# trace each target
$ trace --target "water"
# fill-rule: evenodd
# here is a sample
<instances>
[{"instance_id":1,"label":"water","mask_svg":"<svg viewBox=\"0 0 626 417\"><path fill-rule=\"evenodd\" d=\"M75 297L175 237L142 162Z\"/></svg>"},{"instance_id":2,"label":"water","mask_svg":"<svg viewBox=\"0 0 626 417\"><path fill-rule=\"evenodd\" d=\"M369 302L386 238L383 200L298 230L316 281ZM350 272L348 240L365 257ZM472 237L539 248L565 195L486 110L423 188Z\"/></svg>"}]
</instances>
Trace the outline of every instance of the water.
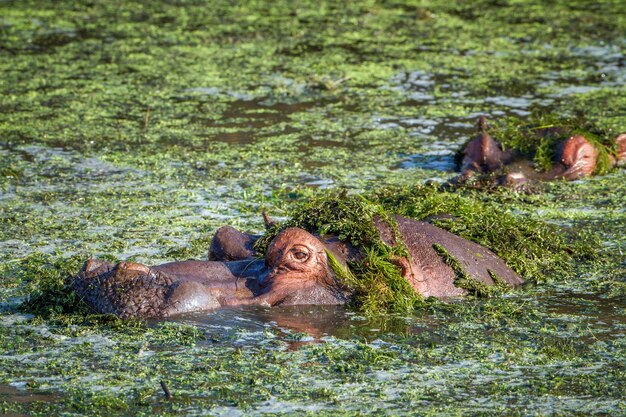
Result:
<instances>
[{"instance_id":1,"label":"water","mask_svg":"<svg viewBox=\"0 0 626 417\"><path fill-rule=\"evenodd\" d=\"M410 326L411 319L401 317L397 317L392 320L379 320L366 318L343 306L296 306L267 308L265 307L251 306L233 309L224 309L213 312L187 314L181 317L176 317L171 320L194 325L205 330L210 337L216 334L224 336L232 332L246 331L251 333L268 331L275 331L281 338L290 342L302 343L313 342L319 343L329 338L361 338L372 341L384 333L396 333L400 334L413 331L423 331L426 323L431 322L431 318L424 316L424 320L417 329Z\"/></svg>"},{"instance_id":2,"label":"water","mask_svg":"<svg viewBox=\"0 0 626 417\"><path fill-rule=\"evenodd\" d=\"M625 65L622 14L615 3L519 4L476 5L459 2L431 2L426 5L299 3L202 4L124 3L3 3L0 22L0 190L0 403L5 415L258 415L280 412L294 414L439 415L621 415L624 409L625 317L623 291L625 247L624 170L581 182L548 184L539 195L487 194L480 196L519 216L530 216L575 229L594 228L609 252L603 265L578 265L579 276L564 282L559 276L501 298L465 300L429 308L408 317L366 318L345 307L240 308L193 314L153 323L137 331L111 323L68 324L57 318L40 319L16 311L37 276L70 276L88 256L129 259L154 265L180 257L204 259L211 234L224 223L256 233L263 232L262 209L279 219L287 218L291 203L333 188L359 194L390 185L411 186L428 180L445 181L454 175L453 154L474 134L477 117L527 116L533 112L568 114L581 112L611 129L623 129ZM175 400L165 402L159 381L167 381Z\"/></svg>"}]
</instances>

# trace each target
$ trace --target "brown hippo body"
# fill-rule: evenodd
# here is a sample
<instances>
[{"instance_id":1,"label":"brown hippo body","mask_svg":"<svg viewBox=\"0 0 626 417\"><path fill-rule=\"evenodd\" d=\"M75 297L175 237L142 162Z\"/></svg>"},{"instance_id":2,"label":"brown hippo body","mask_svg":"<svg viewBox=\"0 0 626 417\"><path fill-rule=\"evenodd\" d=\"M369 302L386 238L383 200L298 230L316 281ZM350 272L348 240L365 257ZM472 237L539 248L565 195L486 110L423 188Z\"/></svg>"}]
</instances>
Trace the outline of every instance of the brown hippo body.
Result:
<instances>
[{"instance_id":1,"label":"brown hippo body","mask_svg":"<svg viewBox=\"0 0 626 417\"><path fill-rule=\"evenodd\" d=\"M496 255L489 249L428 223L405 218L401 216L395 216L399 231L411 257L402 263L403 274L417 292L426 297L431 296L440 298L465 295L467 291L454 285L457 277L452 267L448 265L433 246L438 245L445 249L458 263L466 274L473 279L488 285L495 285L493 276L512 287L516 287L524 282L519 275L512 270ZM378 223L377 227L381 232L381 236L386 243L393 244L392 231L383 223Z\"/></svg>"},{"instance_id":2,"label":"brown hippo body","mask_svg":"<svg viewBox=\"0 0 626 417\"><path fill-rule=\"evenodd\" d=\"M266 272L263 261L216 262L194 261L175 262L152 267L136 263L124 262L113 264L96 260L88 260L72 285L82 298L99 313L112 313L124 317L165 317L179 313L216 308L221 306L229 300L250 298L259 292L257 279L262 278Z\"/></svg>"},{"instance_id":3,"label":"brown hippo body","mask_svg":"<svg viewBox=\"0 0 626 417\"><path fill-rule=\"evenodd\" d=\"M358 259L361 252L333 237L318 238L301 229L289 228L278 234L271 243L264 260L254 258L245 248L257 238L226 227L217 231L209 255L210 261L190 261L174 262L151 267L135 263L122 262L115 265L97 260L89 260L75 279L73 287L94 310L101 313L112 313L124 317L159 318L187 312L216 309L222 307L254 304L271 306L278 305L343 304L349 300L349 294L345 291L329 267L327 250L341 262ZM458 263L468 276L487 285L494 285L494 277L514 288L524 281L490 250L430 224L396 216L399 233L409 252L409 257L399 259L397 264L416 292L424 296L445 297L463 296L467 291L455 286L456 273L432 246L437 244L444 248ZM387 224L377 221L376 225L387 244L394 245L393 234ZM236 236L235 243L224 240L225 236Z\"/></svg>"}]
</instances>

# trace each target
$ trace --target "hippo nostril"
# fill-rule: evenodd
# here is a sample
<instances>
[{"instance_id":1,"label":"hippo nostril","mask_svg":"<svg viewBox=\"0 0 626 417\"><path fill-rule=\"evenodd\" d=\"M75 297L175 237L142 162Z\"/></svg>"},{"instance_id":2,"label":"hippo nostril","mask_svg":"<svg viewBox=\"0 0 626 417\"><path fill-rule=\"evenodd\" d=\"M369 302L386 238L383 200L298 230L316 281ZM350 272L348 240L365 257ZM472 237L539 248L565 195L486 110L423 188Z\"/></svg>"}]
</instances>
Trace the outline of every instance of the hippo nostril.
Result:
<instances>
[{"instance_id":1,"label":"hippo nostril","mask_svg":"<svg viewBox=\"0 0 626 417\"><path fill-rule=\"evenodd\" d=\"M285 273L290 271L291 270L287 267L283 265L282 265L274 268L271 274L273 276L277 275L281 273Z\"/></svg>"}]
</instances>

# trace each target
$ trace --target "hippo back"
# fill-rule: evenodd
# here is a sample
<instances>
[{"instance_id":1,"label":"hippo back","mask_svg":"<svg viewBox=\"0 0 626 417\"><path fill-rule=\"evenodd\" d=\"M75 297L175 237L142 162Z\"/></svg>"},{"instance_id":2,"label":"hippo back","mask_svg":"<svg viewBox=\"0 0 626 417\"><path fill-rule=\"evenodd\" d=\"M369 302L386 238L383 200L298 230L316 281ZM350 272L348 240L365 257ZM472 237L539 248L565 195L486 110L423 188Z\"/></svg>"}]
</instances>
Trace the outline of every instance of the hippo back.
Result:
<instances>
[{"instance_id":1,"label":"hippo back","mask_svg":"<svg viewBox=\"0 0 626 417\"><path fill-rule=\"evenodd\" d=\"M114 314L124 318L134 317L143 318L159 317L163 316L164 306L172 285L172 281L170 277L157 271L138 271L130 267L128 263L120 263L116 265L96 260L89 260L75 278L72 287L85 303L92 307L95 312L103 314Z\"/></svg>"},{"instance_id":2,"label":"hippo back","mask_svg":"<svg viewBox=\"0 0 626 417\"><path fill-rule=\"evenodd\" d=\"M417 292L425 296L446 297L464 295L467 291L454 285L457 277L453 268L447 264L435 247L439 245L454 259L466 275L472 279L487 285L496 285L493 276L498 280L514 288L523 283L522 278L505 264L502 260L489 249L430 224L400 216L394 216L398 226L398 230L410 254L410 268L405 275ZM377 222L377 226L384 241L389 244L395 244L390 227L382 222Z\"/></svg>"}]
</instances>

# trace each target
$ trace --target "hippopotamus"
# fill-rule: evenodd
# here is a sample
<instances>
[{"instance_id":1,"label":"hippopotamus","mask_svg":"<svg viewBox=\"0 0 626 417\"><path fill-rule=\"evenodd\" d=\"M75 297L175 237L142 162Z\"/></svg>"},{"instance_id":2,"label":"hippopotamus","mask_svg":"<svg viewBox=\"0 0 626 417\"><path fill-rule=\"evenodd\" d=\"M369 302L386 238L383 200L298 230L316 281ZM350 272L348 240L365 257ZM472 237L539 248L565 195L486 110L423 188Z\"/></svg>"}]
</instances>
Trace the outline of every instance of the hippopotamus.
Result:
<instances>
[{"instance_id":1,"label":"hippopotamus","mask_svg":"<svg viewBox=\"0 0 626 417\"><path fill-rule=\"evenodd\" d=\"M333 256L341 265L363 256L362 251L332 236L316 236L302 229L292 227L281 231L271 242L263 259L256 257L251 246L258 237L240 232L228 225L216 231L209 253L209 261L188 260L168 263L150 267L139 263L121 262L114 264L94 259L88 260L73 281L72 287L97 313L111 313L124 318L162 318L182 313L245 305L332 305L348 303L351 296L350 290L342 284L329 265L329 256ZM395 215L398 228L396 235L388 224L378 219L374 222L383 242L391 246L397 245L394 236L399 236L408 250L408 256L395 259L395 263L416 292L426 297L446 298L466 295L468 291L455 285L457 273L442 257L433 245L439 245L454 258L467 276L487 285L501 283L515 288L525 281L489 249L428 223Z\"/></svg>"},{"instance_id":2,"label":"hippopotamus","mask_svg":"<svg viewBox=\"0 0 626 417\"><path fill-rule=\"evenodd\" d=\"M478 175L503 171L503 175L496 179L498 184L518 189L522 188L530 182L559 179L572 180L591 176L597 168L599 153L595 146L583 134L575 134L569 135L567 129L556 126L534 128L531 133L537 137L550 136L570 136L557 146L552 167L544 172L537 171L534 166L521 155L510 149L506 149L487 132L488 127L486 119L483 115L479 120L478 125L479 132L476 137L467 143L460 154L458 166L460 174L453 182L462 183ZM610 166L620 166L626 164L626 133L621 133L615 137L615 154L608 154Z\"/></svg>"}]
</instances>

